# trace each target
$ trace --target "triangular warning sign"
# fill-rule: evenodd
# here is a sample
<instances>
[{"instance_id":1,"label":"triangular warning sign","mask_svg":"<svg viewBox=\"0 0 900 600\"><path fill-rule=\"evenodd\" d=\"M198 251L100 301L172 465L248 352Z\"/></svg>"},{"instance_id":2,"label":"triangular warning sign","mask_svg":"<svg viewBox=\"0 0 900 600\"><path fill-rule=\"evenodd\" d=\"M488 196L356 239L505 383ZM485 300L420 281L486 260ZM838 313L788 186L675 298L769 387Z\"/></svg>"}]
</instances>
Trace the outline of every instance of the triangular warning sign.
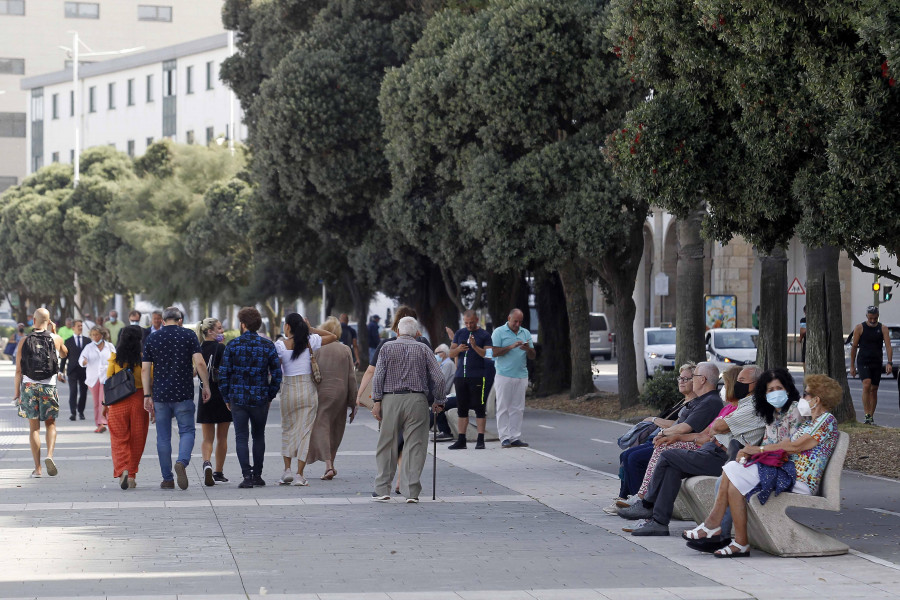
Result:
<instances>
[{"instance_id":1,"label":"triangular warning sign","mask_svg":"<svg viewBox=\"0 0 900 600\"><path fill-rule=\"evenodd\" d=\"M805 295L805 290L800 282L798 278L795 277L792 282L788 289L787 294L790 295Z\"/></svg>"}]
</instances>

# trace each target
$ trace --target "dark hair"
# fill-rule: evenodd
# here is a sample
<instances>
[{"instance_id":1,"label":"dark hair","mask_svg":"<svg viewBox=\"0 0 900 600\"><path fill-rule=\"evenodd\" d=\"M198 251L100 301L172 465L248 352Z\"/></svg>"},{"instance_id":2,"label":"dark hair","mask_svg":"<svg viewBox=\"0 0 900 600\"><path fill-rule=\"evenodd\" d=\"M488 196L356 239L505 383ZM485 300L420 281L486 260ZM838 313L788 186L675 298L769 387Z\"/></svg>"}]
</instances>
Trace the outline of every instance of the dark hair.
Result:
<instances>
[{"instance_id":1,"label":"dark hair","mask_svg":"<svg viewBox=\"0 0 900 600\"><path fill-rule=\"evenodd\" d=\"M773 423L774 419L775 407L768 403L766 399L766 390L769 382L777 379L781 383L788 395L788 402L782 407L781 411L790 411L792 403L799 401L800 395L789 372L782 367L766 370L757 381L754 393L754 400L756 413L760 416L764 418L767 424Z\"/></svg>"},{"instance_id":2,"label":"dark hair","mask_svg":"<svg viewBox=\"0 0 900 600\"><path fill-rule=\"evenodd\" d=\"M395 311L392 324L391 329L396 332L399 324L400 320L405 317L411 317L418 320L417 312L412 308L405 305L401 305Z\"/></svg>"},{"instance_id":3,"label":"dark hair","mask_svg":"<svg viewBox=\"0 0 900 600\"><path fill-rule=\"evenodd\" d=\"M129 368L133 369L141 364L143 332L142 327L135 325L128 325L122 329L116 350L116 363L122 368Z\"/></svg>"},{"instance_id":4,"label":"dark hair","mask_svg":"<svg viewBox=\"0 0 900 600\"><path fill-rule=\"evenodd\" d=\"M307 348L309 341L309 328L301 315L297 313L290 313L285 319L285 324L290 326L293 339L293 346L291 360L296 360Z\"/></svg>"},{"instance_id":5,"label":"dark hair","mask_svg":"<svg viewBox=\"0 0 900 600\"><path fill-rule=\"evenodd\" d=\"M247 330L254 332L258 331L262 324L262 319L260 313L255 307L243 307L238 313L237 317L240 323L244 324Z\"/></svg>"}]
</instances>

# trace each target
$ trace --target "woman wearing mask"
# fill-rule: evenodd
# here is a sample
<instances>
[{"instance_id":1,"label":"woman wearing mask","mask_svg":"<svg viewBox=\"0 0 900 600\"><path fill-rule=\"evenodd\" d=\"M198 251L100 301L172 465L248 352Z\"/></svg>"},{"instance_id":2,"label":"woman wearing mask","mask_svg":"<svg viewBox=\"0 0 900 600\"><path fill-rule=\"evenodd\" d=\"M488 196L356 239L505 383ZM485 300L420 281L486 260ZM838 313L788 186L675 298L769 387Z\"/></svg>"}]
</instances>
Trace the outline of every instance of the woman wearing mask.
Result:
<instances>
[{"instance_id":1,"label":"woman wearing mask","mask_svg":"<svg viewBox=\"0 0 900 600\"><path fill-rule=\"evenodd\" d=\"M223 483L229 480L222 474L227 451L227 438L232 416L219 390L218 383L218 370L224 351L224 329L220 321L209 316L198 324L198 332L201 342L201 353L209 371L210 391L211 396L207 402L203 402L201 389L197 413L197 423L201 424L202 434L201 452L203 461L204 484L211 487L217 482ZM211 462L215 440L215 471Z\"/></svg>"},{"instance_id":2,"label":"woman wearing mask","mask_svg":"<svg viewBox=\"0 0 900 600\"><path fill-rule=\"evenodd\" d=\"M111 352L106 373L107 378L112 377L117 372L128 369L133 372L136 389L134 393L112 405L103 407L103 415L108 419L114 474L120 481L120 487L124 490L136 488L136 477L146 442L150 419L149 413L144 409L141 373L143 331L139 326L129 325L120 330L118 352Z\"/></svg>"},{"instance_id":3,"label":"woman wearing mask","mask_svg":"<svg viewBox=\"0 0 900 600\"><path fill-rule=\"evenodd\" d=\"M86 368L86 383L91 392L93 398L96 433L102 433L106 431L107 421L102 407L103 399L103 385L107 378L107 371L110 357L115 351L114 347L104 339L104 329L96 324L90 331L91 344L83 350L80 359L81 366Z\"/></svg>"},{"instance_id":4,"label":"woman wearing mask","mask_svg":"<svg viewBox=\"0 0 900 600\"><path fill-rule=\"evenodd\" d=\"M325 330L312 328L306 319L294 312L285 318L285 340L276 342L275 347L281 360L284 377L281 389L282 443L282 454L284 462L284 471L279 483L300 486L308 485L304 470L308 456L310 436L315 419L318 405L317 389L312 377L311 354L320 348L337 340L337 336ZM291 462L295 457L297 461L296 477L291 470Z\"/></svg>"}]
</instances>

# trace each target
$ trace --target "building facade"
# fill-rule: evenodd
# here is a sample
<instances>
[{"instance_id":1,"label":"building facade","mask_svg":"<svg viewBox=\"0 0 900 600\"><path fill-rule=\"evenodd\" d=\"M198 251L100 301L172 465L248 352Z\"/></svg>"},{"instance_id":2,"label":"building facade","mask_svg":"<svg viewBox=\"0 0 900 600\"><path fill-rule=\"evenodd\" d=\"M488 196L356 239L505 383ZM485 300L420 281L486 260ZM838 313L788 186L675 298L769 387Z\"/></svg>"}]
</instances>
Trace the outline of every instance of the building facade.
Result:
<instances>
[{"instance_id":1,"label":"building facade","mask_svg":"<svg viewBox=\"0 0 900 600\"><path fill-rule=\"evenodd\" d=\"M0 193L10 186L20 183L25 174L33 170L33 149L28 139L29 122L27 105L31 104L32 89L22 89L20 80L42 73L50 73L71 67L71 56L61 47L72 48L73 32L77 31L82 41L80 53L88 54L133 48L156 49L225 32L221 18L222 0L97 0L90 2L73 2L61 0L0 0ZM86 67L109 56L96 56L79 59L80 65ZM61 98L59 111L68 116L67 98ZM60 152L61 161L68 150L61 148L50 152ZM67 148L74 148L74 141Z\"/></svg>"}]
</instances>

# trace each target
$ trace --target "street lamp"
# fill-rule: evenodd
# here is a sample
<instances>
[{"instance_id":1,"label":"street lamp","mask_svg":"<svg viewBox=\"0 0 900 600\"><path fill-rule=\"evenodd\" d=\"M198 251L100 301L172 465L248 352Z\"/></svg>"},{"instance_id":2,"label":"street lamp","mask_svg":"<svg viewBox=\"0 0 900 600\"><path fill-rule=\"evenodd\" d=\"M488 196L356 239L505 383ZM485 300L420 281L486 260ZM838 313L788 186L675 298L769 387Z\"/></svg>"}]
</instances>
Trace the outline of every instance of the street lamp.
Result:
<instances>
[{"instance_id":1,"label":"street lamp","mask_svg":"<svg viewBox=\"0 0 900 600\"><path fill-rule=\"evenodd\" d=\"M73 187L77 187L80 179L80 124L82 117L80 104L81 96L79 84L79 64L80 58L103 56L120 55L142 50L143 46L115 51L95 52L83 42L79 38L77 31L69 31L73 36L73 45L71 49L60 45L61 49L65 50L73 62L73 92L74 104L73 111L75 120L74 137L74 172ZM79 48L82 44L88 52L80 55Z\"/></svg>"}]
</instances>

